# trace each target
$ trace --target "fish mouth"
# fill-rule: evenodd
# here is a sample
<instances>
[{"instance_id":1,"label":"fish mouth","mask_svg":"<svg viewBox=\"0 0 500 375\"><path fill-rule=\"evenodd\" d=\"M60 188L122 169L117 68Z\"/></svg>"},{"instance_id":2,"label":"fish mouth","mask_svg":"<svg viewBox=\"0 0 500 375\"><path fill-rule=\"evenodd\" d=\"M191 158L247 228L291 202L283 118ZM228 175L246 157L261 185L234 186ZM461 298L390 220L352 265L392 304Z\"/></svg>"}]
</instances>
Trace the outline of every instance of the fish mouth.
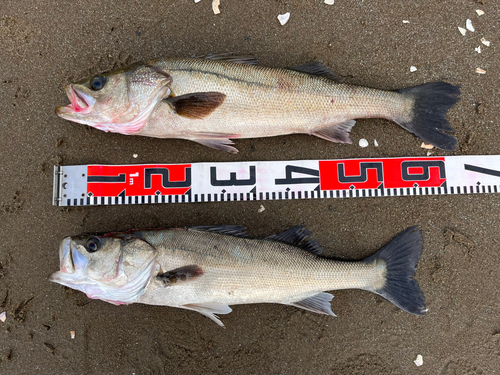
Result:
<instances>
[{"instance_id":1,"label":"fish mouth","mask_svg":"<svg viewBox=\"0 0 500 375\"><path fill-rule=\"evenodd\" d=\"M76 88L73 84L68 84L65 88L66 93L69 100L70 100L70 104L66 106L61 106L56 109L56 112L59 116L64 118L66 114L67 115L78 113L84 114L86 113L90 113L92 109L95 102L95 99L91 96Z\"/></svg>"},{"instance_id":2,"label":"fish mouth","mask_svg":"<svg viewBox=\"0 0 500 375\"><path fill-rule=\"evenodd\" d=\"M79 253L70 237L67 237L63 239L59 248L60 266L60 270L49 276L49 281L50 281L69 286L74 283L84 269L87 263L87 259Z\"/></svg>"}]
</instances>

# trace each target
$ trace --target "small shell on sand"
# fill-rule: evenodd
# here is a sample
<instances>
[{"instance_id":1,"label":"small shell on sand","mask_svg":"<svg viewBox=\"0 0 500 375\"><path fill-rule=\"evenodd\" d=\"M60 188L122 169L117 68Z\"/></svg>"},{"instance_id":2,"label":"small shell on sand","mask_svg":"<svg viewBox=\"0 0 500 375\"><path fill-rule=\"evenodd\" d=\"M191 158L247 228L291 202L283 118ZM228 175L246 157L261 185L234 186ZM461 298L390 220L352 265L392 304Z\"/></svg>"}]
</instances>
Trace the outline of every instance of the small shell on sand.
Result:
<instances>
[{"instance_id":1,"label":"small shell on sand","mask_svg":"<svg viewBox=\"0 0 500 375\"><path fill-rule=\"evenodd\" d=\"M471 31L472 32L476 31L475 30L470 19L467 19L466 22L466 26L467 30Z\"/></svg>"},{"instance_id":2,"label":"small shell on sand","mask_svg":"<svg viewBox=\"0 0 500 375\"><path fill-rule=\"evenodd\" d=\"M482 44L483 44L489 47L490 45L490 41L486 40L485 38L481 38L481 40Z\"/></svg>"},{"instance_id":3,"label":"small shell on sand","mask_svg":"<svg viewBox=\"0 0 500 375\"><path fill-rule=\"evenodd\" d=\"M415 365L419 367L423 365L423 359L422 355L418 354L416 360L414 360Z\"/></svg>"},{"instance_id":4,"label":"small shell on sand","mask_svg":"<svg viewBox=\"0 0 500 375\"><path fill-rule=\"evenodd\" d=\"M458 27L459 30L462 35L465 35L467 30L461 27Z\"/></svg>"},{"instance_id":5,"label":"small shell on sand","mask_svg":"<svg viewBox=\"0 0 500 375\"><path fill-rule=\"evenodd\" d=\"M414 72L418 70L417 69L415 66L411 66L410 68L410 72Z\"/></svg>"},{"instance_id":6,"label":"small shell on sand","mask_svg":"<svg viewBox=\"0 0 500 375\"><path fill-rule=\"evenodd\" d=\"M359 142L359 146L363 148L367 147L369 144L367 140L365 139L360 139Z\"/></svg>"},{"instance_id":7,"label":"small shell on sand","mask_svg":"<svg viewBox=\"0 0 500 375\"><path fill-rule=\"evenodd\" d=\"M424 142L422 142L421 147L421 148L426 149L432 149L435 147L431 144L427 144Z\"/></svg>"},{"instance_id":8,"label":"small shell on sand","mask_svg":"<svg viewBox=\"0 0 500 375\"><path fill-rule=\"evenodd\" d=\"M281 25L285 25L288 21L290 17L290 12L286 12L288 13L278 15L277 17Z\"/></svg>"},{"instance_id":9,"label":"small shell on sand","mask_svg":"<svg viewBox=\"0 0 500 375\"><path fill-rule=\"evenodd\" d=\"M219 6L220 4L220 0L213 0L212 5L213 10L214 14L220 14Z\"/></svg>"},{"instance_id":10,"label":"small shell on sand","mask_svg":"<svg viewBox=\"0 0 500 375\"><path fill-rule=\"evenodd\" d=\"M485 14L485 12L483 10L477 9L476 12L478 15L479 16L481 16Z\"/></svg>"},{"instance_id":11,"label":"small shell on sand","mask_svg":"<svg viewBox=\"0 0 500 375\"><path fill-rule=\"evenodd\" d=\"M5 311L1 313L0 316L0 320L3 322L5 322L6 318L6 313Z\"/></svg>"},{"instance_id":12,"label":"small shell on sand","mask_svg":"<svg viewBox=\"0 0 500 375\"><path fill-rule=\"evenodd\" d=\"M481 74L486 74L486 71L480 68L476 68L476 73Z\"/></svg>"},{"instance_id":13,"label":"small shell on sand","mask_svg":"<svg viewBox=\"0 0 500 375\"><path fill-rule=\"evenodd\" d=\"M332 5L334 4L334 0L324 0L324 3L328 5Z\"/></svg>"}]
</instances>

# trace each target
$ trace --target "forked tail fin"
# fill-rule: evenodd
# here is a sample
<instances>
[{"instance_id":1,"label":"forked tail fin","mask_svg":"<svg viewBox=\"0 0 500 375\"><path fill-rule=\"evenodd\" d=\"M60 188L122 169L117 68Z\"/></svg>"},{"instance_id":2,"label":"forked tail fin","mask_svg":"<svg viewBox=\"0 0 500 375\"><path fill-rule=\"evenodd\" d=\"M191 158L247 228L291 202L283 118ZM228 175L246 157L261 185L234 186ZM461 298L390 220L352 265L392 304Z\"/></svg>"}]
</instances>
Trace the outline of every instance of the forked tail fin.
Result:
<instances>
[{"instance_id":1,"label":"forked tail fin","mask_svg":"<svg viewBox=\"0 0 500 375\"><path fill-rule=\"evenodd\" d=\"M435 82L404 89L399 91L402 95L413 97L415 101L413 108L412 118L408 120L398 119L393 120L404 128L417 136L425 142L431 144L440 149L450 151L455 150L458 144L457 140L454 136L444 133L455 131L445 117L446 112L459 100L460 91L460 87L443 82Z\"/></svg>"},{"instance_id":2,"label":"forked tail fin","mask_svg":"<svg viewBox=\"0 0 500 375\"><path fill-rule=\"evenodd\" d=\"M422 237L420 231L414 226L402 232L375 254L363 260L367 263L380 262L385 263L386 277L384 285L376 289L374 288L368 290L380 295L403 310L416 315L424 315L426 312L424 296L417 282L411 278L415 275L416 268L422 249Z\"/></svg>"}]
</instances>

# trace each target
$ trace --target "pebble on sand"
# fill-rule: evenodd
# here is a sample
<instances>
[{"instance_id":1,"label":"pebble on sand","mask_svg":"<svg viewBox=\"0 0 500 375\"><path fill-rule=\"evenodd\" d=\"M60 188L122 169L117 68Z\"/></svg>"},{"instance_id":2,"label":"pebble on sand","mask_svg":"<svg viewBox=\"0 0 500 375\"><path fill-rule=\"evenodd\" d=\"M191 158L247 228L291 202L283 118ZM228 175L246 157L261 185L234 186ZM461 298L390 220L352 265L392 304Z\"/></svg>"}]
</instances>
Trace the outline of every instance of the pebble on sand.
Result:
<instances>
[{"instance_id":1,"label":"pebble on sand","mask_svg":"<svg viewBox=\"0 0 500 375\"><path fill-rule=\"evenodd\" d=\"M415 66L411 66L410 68L410 72L414 72L418 70L417 69Z\"/></svg>"}]
</instances>

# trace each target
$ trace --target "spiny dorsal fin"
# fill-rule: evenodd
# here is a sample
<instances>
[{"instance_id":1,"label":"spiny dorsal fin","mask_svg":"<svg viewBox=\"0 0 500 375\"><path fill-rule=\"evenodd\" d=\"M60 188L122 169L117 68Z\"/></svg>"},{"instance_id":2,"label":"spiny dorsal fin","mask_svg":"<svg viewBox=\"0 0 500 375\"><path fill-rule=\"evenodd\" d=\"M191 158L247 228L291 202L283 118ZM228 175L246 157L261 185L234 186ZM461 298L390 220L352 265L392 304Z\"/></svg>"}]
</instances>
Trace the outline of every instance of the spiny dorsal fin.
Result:
<instances>
[{"instance_id":1,"label":"spiny dorsal fin","mask_svg":"<svg viewBox=\"0 0 500 375\"><path fill-rule=\"evenodd\" d=\"M297 302L288 304L290 305L307 310L313 312L333 316L337 316L332 312L330 303L334 296L331 294L322 292L322 293L317 294Z\"/></svg>"},{"instance_id":2,"label":"spiny dorsal fin","mask_svg":"<svg viewBox=\"0 0 500 375\"><path fill-rule=\"evenodd\" d=\"M203 269L197 265L188 265L165 272L156 276L156 280L161 281L164 287L166 287L172 284L182 281L189 281L197 278L203 275L204 273Z\"/></svg>"},{"instance_id":3,"label":"spiny dorsal fin","mask_svg":"<svg viewBox=\"0 0 500 375\"><path fill-rule=\"evenodd\" d=\"M333 80L337 79L339 77L329 69L325 64L320 61L309 63L307 64L294 66L289 68L289 69L310 74L319 76Z\"/></svg>"},{"instance_id":4,"label":"spiny dorsal fin","mask_svg":"<svg viewBox=\"0 0 500 375\"><path fill-rule=\"evenodd\" d=\"M221 234L230 235L237 237L248 238L248 236L245 231L247 229L243 226L235 225L218 225L214 226L197 226L187 228L189 229L217 233Z\"/></svg>"},{"instance_id":5,"label":"spiny dorsal fin","mask_svg":"<svg viewBox=\"0 0 500 375\"><path fill-rule=\"evenodd\" d=\"M321 255L323 253L323 249L316 240L306 240L312 233L303 226L296 226L281 233L266 237L267 240L270 240L282 242L294 245L317 255Z\"/></svg>"},{"instance_id":6,"label":"spiny dorsal fin","mask_svg":"<svg viewBox=\"0 0 500 375\"><path fill-rule=\"evenodd\" d=\"M240 56L229 53L218 54L210 53L210 54L194 56L196 58L200 58L212 60L221 60L236 63L255 65L259 64L258 63L258 59L256 57L250 56Z\"/></svg>"},{"instance_id":7,"label":"spiny dorsal fin","mask_svg":"<svg viewBox=\"0 0 500 375\"><path fill-rule=\"evenodd\" d=\"M225 94L217 92L202 92L198 93L192 93L163 99L170 104L178 115L191 119L202 119L212 113L216 108L222 104L226 96Z\"/></svg>"}]
</instances>

